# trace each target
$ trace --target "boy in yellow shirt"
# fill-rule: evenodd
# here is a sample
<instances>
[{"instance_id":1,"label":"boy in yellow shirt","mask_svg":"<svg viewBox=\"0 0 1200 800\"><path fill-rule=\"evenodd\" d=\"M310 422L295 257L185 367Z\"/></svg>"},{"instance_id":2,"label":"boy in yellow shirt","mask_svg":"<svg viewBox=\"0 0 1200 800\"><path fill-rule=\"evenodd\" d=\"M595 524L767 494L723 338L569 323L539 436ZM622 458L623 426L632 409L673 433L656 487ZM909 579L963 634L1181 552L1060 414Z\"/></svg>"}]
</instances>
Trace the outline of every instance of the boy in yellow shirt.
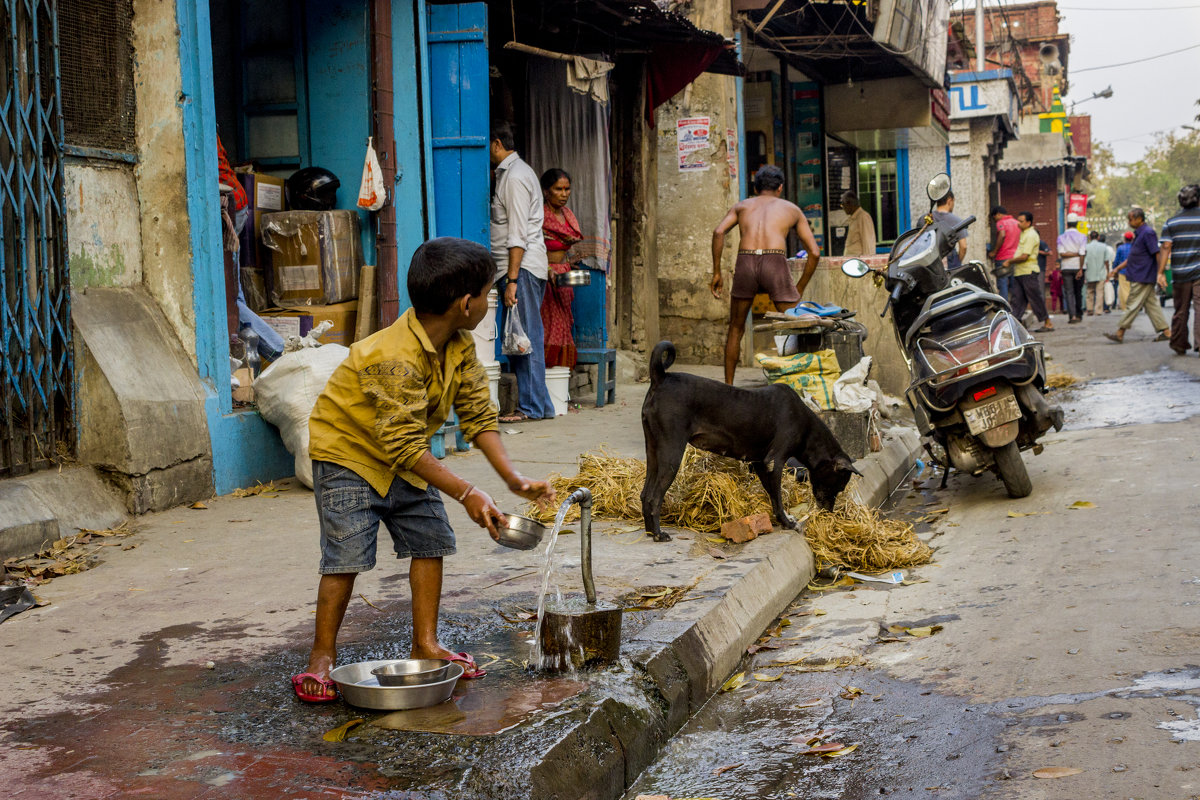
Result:
<instances>
[{"instance_id":1,"label":"boy in yellow shirt","mask_svg":"<svg viewBox=\"0 0 1200 800\"><path fill-rule=\"evenodd\" d=\"M425 242L413 255L408 274L408 292L413 306L389 327L353 345L319 397L310 418L310 450L322 548L314 641L306 671L291 678L296 697L312 703L336 699L336 688L328 676L336 661L336 639L358 573L374 569L379 523L386 525L398 558L410 557L413 630L411 658L446 658L463 664L466 677L482 677L471 656L443 648L436 635L444 556L455 553L455 539L438 490L465 506L468 516L495 539L506 518L489 496L445 467L430 453L429 439L456 410L464 437L474 442L513 493L546 506L553 502L556 494L546 481L531 481L515 471L502 444L484 370L476 357L471 332L488 312L487 296L496 272L489 250L474 242L446 237Z\"/></svg>"}]
</instances>

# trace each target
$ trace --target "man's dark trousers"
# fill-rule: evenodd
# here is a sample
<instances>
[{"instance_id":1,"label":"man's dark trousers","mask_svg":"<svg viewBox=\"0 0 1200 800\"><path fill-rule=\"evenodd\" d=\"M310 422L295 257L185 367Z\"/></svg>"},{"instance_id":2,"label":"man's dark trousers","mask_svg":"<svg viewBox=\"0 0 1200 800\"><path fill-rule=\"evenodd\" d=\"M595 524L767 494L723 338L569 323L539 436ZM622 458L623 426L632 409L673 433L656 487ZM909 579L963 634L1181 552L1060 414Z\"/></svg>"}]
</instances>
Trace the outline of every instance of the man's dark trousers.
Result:
<instances>
[{"instance_id":1,"label":"man's dark trousers","mask_svg":"<svg viewBox=\"0 0 1200 800\"><path fill-rule=\"evenodd\" d=\"M1173 282L1173 301L1174 311L1171 323L1171 336L1169 344L1172 349L1178 352L1185 352L1189 349L1188 330L1188 319L1189 311L1193 312L1194 339L1194 347L1200 350L1200 280Z\"/></svg>"},{"instance_id":2,"label":"man's dark trousers","mask_svg":"<svg viewBox=\"0 0 1200 800\"><path fill-rule=\"evenodd\" d=\"M1039 273L1033 273L1024 275L1012 277L1011 292L1011 305L1014 317L1019 320L1023 317L1027 306L1032 310L1038 321L1044 324L1048 318Z\"/></svg>"}]
</instances>

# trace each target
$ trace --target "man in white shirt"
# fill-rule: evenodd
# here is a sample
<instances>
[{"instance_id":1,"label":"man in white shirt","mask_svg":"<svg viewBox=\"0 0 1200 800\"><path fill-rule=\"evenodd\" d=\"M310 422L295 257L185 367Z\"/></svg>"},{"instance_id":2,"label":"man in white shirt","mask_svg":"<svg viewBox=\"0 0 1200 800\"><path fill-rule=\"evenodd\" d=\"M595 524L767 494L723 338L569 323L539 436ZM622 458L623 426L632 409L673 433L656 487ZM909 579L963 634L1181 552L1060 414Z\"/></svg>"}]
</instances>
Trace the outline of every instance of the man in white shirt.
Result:
<instances>
[{"instance_id":1,"label":"man in white shirt","mask_svg":"<svg viewBox=\"0 0 1200 800\"><path fill-rule=\"evenodd\" d=\"M501 294L505 309L501 331L506 330L508 315L515 314L530 342L530 352L522 355L510 354L506 356L517 379L518 399L516 413L499 418L501 422L511 423L555 417L554 407L545 382L544 334L540 312L549 270L543 232L543 198L539 180L535 172L515 151L515 139L509 123L498 123L492 129L490 147L491 162L494 166L494 186L490 212L490 235L492 255L497 265L497 289Z\"/></svg>"},{"instance_id":2,"label":"man in white shirt","mask_svg":"<svg viewBox=\"0 0 1200 800\"><path fill-rule=\"evenodd\" d=\"M1057 253L1063 284L1064 307L1069 317L1068 323L1077 323L1082 321L1084 301L1083 292L1085 284L1083 258L1088 242L1087 237L1078 230L1079 216L1074 213L1069 213L1066 218L1067 230L1057 238Z\"/></svg>"}]
</instances>

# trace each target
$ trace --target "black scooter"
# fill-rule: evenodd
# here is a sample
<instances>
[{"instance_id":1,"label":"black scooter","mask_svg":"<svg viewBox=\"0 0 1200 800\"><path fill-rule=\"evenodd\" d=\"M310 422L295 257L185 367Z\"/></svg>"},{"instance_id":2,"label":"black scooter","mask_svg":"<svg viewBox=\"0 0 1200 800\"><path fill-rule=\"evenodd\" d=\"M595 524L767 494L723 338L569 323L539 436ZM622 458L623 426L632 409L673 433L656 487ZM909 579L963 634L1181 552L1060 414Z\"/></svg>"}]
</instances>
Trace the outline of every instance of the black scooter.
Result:
<instances>
[{"instance_id":1,"label":"black scooter","mask_svg":"<svg viewBox=\"0 0 1200 800\"><path fill-rule=\"evenodd\" d=\"M1028 496L1033 488L1020 452L1031 448L1036 456L1043 449L1037 440L1051 427L1061 429L1064 414L1045 400L1045 369L1042 347L1013 315L1007 300L997 295L990 275L982 263L971 261L950 273L943 262L967 227L976 220L970 216L954 227L933 219L932 210L950 191L950 176L941 173L928 184L927 193L932 203L921 227L903 233L892 247L885 276L877 274L876 279L887 287L895 332L912 379L905 394L931 457L944 468L943 487L950 467L976 475L990 469L996 472L1012 498ZM850 259L841 266L845 275L860 278L872 271L862 260Z\"/></svg>"}]
</instances>

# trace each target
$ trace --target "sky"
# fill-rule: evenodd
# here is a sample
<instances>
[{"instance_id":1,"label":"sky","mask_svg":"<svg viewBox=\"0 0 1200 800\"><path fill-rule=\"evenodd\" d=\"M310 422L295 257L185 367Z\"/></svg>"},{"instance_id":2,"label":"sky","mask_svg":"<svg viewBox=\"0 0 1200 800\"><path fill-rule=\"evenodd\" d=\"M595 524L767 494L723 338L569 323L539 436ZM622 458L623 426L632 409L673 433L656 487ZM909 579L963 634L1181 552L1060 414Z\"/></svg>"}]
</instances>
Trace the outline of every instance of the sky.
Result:
<instances>
[{"instance_id":1,"label":"sky","mask_svg":"<svg viewBox=\"0 0 1200 800\"><path fill-rule=\"evenodd\" d=\"M1078 103L1077 113L1091 113L1093 138L1111 145L1119 162L1139 161L1157 131L1189 133L1180 126L1190 124L1200 128L1195 118L1200 112L1200 79L1200 47L1133 65L1090 71L1081 70L1135 60L1200 44L1200 0L1059 0L1060 30L1072 35L1068 68L1069 91L1064 100L1070 112L1071 101ZM953 11L975 7L975 0L953 0ZM1111 85L1114 97L1084 100ZM1014 0L1004 0L1008 6L1020 5ZM986 5L997 5L1000 0L986 0ZM968 25L969 35L973 35L973 25Z\"/></svg>"}]
</instances>

